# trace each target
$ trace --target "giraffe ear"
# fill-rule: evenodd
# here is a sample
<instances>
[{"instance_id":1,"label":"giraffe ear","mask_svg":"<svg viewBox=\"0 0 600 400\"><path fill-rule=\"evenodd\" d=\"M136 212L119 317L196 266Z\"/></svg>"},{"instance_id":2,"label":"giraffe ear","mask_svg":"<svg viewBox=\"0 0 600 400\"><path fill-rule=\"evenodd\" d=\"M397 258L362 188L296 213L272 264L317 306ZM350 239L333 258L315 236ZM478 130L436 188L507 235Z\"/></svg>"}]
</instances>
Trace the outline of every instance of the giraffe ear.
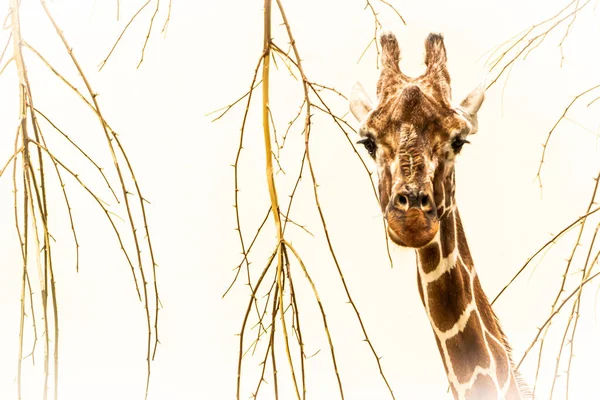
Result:
<instances>
[{"instance_id":1,"label":"giraffe ear","mask_svg":"<svg viewBox=\"0 0 600 400\"><path fill-rule=\"evenodd\" d=\"M350 100L350 110L356 119L360 122L362 122L373 108L372 103L362 85L358 82L356 82L352 89Z\"/></svg>"},{"instance_id":2,"label":"giraffe ear","mask_svg":"<svg viewBox=\"0 0 600 400\"><path fill-rule=\"evenodd\" d=\"M471 129L470 134L476 133L478 129L477 113L481 106L484 100L485 96L485 85L486 84L482 83L469 94L459 105L458 109L471 124Z\"/></svg>"}]
</instances>

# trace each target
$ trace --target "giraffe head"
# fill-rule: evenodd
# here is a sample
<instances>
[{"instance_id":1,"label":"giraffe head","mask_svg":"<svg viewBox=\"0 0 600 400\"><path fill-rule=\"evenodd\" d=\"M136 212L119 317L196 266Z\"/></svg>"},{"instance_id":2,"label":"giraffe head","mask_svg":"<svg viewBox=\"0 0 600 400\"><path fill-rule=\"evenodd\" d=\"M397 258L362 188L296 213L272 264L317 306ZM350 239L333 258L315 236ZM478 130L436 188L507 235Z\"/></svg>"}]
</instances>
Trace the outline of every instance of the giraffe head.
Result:
<instances>
[{"instance_id":1,"label":"giraffe head","mask_svg":"<svg viewBox=\"0 0 600 400\"><path fill-rule=\"evenodd\" d=\"M451 104L450 78L446 64L447 58L442 35L430 33L425 42L425 55L426 73L416 78L408 77L399 70L400 51L396 37L387 31L380 37L382 52L382 70L377 85L377 103L373 105L360 83L354 85L349 108L360 123L360 141L377 165L379 180L379 194L381 208L388 222L388 234L393 241L402 246L421 248L434 239L439 229L439 221L446 211L453 207L454 195L454 163L464 144L468 142L467 137L477 131L477 113L484 99L484 89L480 86L471 93L456 107Z\"/></svg>"}]
</instances>

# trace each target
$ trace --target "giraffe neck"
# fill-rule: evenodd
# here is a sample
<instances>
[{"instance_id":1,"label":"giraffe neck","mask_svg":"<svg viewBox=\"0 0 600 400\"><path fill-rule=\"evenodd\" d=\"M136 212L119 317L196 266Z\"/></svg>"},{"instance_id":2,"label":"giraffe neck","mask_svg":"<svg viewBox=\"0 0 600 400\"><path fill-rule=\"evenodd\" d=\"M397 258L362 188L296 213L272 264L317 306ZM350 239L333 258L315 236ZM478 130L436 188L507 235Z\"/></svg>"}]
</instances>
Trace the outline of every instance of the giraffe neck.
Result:
<instances>
[{"instance_id":1,"label":"giraffe neck","mask_svg":"<svg viewBox=\"0 0 600 400\"><path fill-rule=\"evenodd\" d=\"M475 271L460 218L456 206L452 205L444 209L440 220L440 229L435 239L428 245L418 250L418 279L419 292L432 326L453 394L456 399L521 399L518 383L514 373L508 344L479 281Z\"/></svg>"}]
</instances>

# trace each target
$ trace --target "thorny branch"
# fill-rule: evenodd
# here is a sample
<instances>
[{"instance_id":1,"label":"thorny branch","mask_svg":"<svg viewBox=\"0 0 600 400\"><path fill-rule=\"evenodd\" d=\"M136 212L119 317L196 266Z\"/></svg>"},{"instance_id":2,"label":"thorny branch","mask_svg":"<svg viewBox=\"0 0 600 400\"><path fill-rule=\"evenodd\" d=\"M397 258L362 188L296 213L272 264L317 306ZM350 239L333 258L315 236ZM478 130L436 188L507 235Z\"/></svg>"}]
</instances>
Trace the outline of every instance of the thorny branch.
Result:
<instances>
[{"instance_id":1,"label":"thorny branch","mask_svg":"<svg viewBox=\"0 0 600 400\"><path fill-rule=\"evenodd\" d=\"M148 23L148 29L142 46L141 53L137 68L139 68L144 60L146 49L153 32L155 19L163 7L161 9L161 0L146 0L130 18L113 44L107 55L99 65L99 70L102 70L116 49L126 33L133 24L149 5L154 1L155 5ZM166 34L167 29L171 18L172 0L169 0L167 7L167 14L164 19L163 26L161 32ZM117 1L117 20L119 20L120 12L120 7Z\"/></svg>"},{"instance_id":2,"label":"thorny branch","mask_svg":"<svg viewBox=\"0 0 600 400\"><path fill-rule=\"evenodd\" d=\"M351 135L354 130L345 120L334 112L327 99L328 95L346 99L344 95L334 88L310 80L305 73L302 60L281 0L275 0L278 11L287 34L288 52L277 45L271 34L272 14L272 0L265 0L263 51L258 60L247 92L221 109L213 112L218 114L214 121L219 120L238 104L245 103L237 151L234 164L234 205L236 220L236 228L242 251L242 259L235 269L235 275L226 295L245 268L246 284L251 291L240 331L236 397L242 399L243 360L250 350L254 353L262 336L268 338L262 358L260 377L251 396L256 399L270 367L275 398L284 397L306 398L307 387L305 364L307 343L302 339L300 309L305 307L294 288L299 282L297 266L312 289L323 323L323 328L329 347L332 365L337 381L340 397L344 399L344 388L338 366L334 344L325 310L315 283L311 278L308 266L304 264L299 251L292 245L286 228L288 222L310 233L305 226L291 219L292 206L303 176L307 169L311 179L314 202L327 245L349 303L352 307L366 341L374 357L380 374L392 398L394 394L383 371L380 357L376 353L357 308L352 298L332 244L324 212L320 203L316 173L311 159L310 146L313 112L319 112L328 115L345 137L362 164L370 180L377 201L377 192L370 172L352 142ZM242 232L239 173L248 117L255 91L260 86L262 90L261 112L266 164L266 175L269 192L270 206L248 247ZM270 80L270 62L275 63L275 56L279 57L292 77L302 85L303 92L301 108L288 123L284 133L279 133L269 106ZM277 182L273 168L274 161L281 167L280 157L292 128L303 117L304 150L298 162L298 170L285 212L282 211L283 204L277 190ZM258 278L252 278L249 255L269 216L273 221L278 242ZM278 382L283 376L279 370L285 365L277 361L280 351L284 351L289 375L294 391L284 396ZM252 325L259 330L255 338L248 347L246 341ZM258 297L266 281L270 287L264 296ZM250 323L253 308L256 312L257 323ZM381 2L395 11L404 24L402 16L387 2ZM296 336L296 344L290 342L290 336ZM377 15L369 2L378 26Z\"/></svg>"},{"instance_id":3,"label":"thorny branch","mask_svg":"<svg viewBox=\"0 0 600 400\"><path fill-rule=\"evenodd\" d=\"M79 271L80 240L76 228L78 224L72 212L77 206L70 198L70 182L81 186L94 200L112 228L120 248L131 270L138 298L143 302L147 324L147 370L145 386L146 398L149 390L151 365L158 343L158 313L160 306L156 276L156 266L143 195L132 166L118 136L109 125L101 111L97 96L79 63L72 48L44 0L39 0L43 13L54 29L54 33L64 47L65 54L78 74L79 84L71 83L22 37L20 13L21 1L11 0L6 24L10 29L9 39L13 50L0 72L14 64L19 82L19 120L15 138L14 152L0 171L0 178L11 163L14 199L14 220L22 258L21 305L19 329L19 356L17 362L17 390L19 399L23 398L23 360L30 355L35 358L37 340L41 337L44 345L43 380L42 399L47 400L51 387L54 400L58 399L59 385L59 298L55 281L54 242L63 243L61 237L54 237L51 233L58 219L49 221L48 214L58 214L58 207L48 199L55 190L62 192L74 248L75 270ZM104 133L118 182L111 182L103 168L77 143L77 139L68 135L53 120L51 115L41 112L37 106L28 75L29 71L23 53L25 48L42 60L43 65L91 109ZM72 146L81 157L100 173L106 188L127 215L129 225L128 229L119 228L115 221L117 210L99 196L74 169L67 167L67 163L56 155L45 138L56 134L64 139L67 146ZM25 322L27 317L31 319L33 338L29 355L24 355L25 341ZM52 169L58 182L57 187L49 183ZM36 304L35 296L39 296L41 315L35 312ZM125 238L132 241L135 253L125 245ZM147 252L150 263L143 261L142 252ZM116 193L113 187L121 187L121 199ZM37 321L40 317L43 322L40 335ZM37 278L40 288L34 288L33 278ZM0 56L0 63L4 58L8 44ZM142 280L142 298L137 280ZM30 315L25 314L28 307L31 311ZM153 297L154 307L150 304Z\"/></svg>"},{"instance_id":4,"label":"thorny branch","mask_svg":"<svg viewBox=\"0 0 600 400\"><path fill-rule=\"evenodd\" d=\"M564 110L563 113L556 122L548 133L547 137L543 145L543 149L538 169L536 176L539 182L540 188L542 187L541 176L541 172L542 168L545 158L547 148L550 138L552 134L560 123L565 119L568 112L571 108L575 102L583 96L595 90L596 89L600 88L600 85L596 85L588 89L575 96L573 99Z\"/></svg>"},{"instance_id":5,"label":"thorny branch","mask_svg":"<svg viewBox=\"0 0 600 400\"><path fill-rule=\"evenodd\" d=\"M587 218L584 218L581 222L577 238L573 247L563 274L560 286L550 310L552 314L556 308L561 296L564 292L574 258L578 249L581 244L581 239L585 229ZM565 329L558 356L556 360L554 377L551 389L551 397L553 395L564 344L575 310L581 297L581 293L579 293L577 300L574 304L570 316L569 320ZM539 359L536 371L536 380L534 383L533 394L535 395L540 366L541 366L541 359L544 347L544 343L552 321L550 320L541 337L540 342ZM590 202L587 209L586 214L589 214L595 203L595 199L597 192L600 175L596 180L596 184L593 191ZM583 281L586 277L585 270L581 277ZM594 245L594 241L592 241L590 247L590 252Z\"/></svg>"},{"instance_id":6,"label":"thorny branch","mask_svg":"<svg viewBox=\"0 0 600 400\"><path fill-rule=\"evenodd\" d=\"M372 15L374 23L374 29L373 38L369 42L361 54L358 60L359 62L364 56L370 47L375 44L377 56L376 59L376 65L378 69L379 67L380 51L378 37L382 29L382 24L379 19L379 14L376 10L371 1L372 0L366 0L366 3L364 9L370 11ZM379 0L379 2L385 5L393 11L398 17L402 23L402 24L406 26L406 22L402 15L398 11L393 5L388 2L384 0Z\"/></svg>"},{"instance_id":7,"label":"thorny branch","mask_svg":"<svg viewBox=\"0 0 600 400\"><path fill-rule=\"evenodd\" d=\"M552 31L574 16L587 6L592 0L588 0L580 6L578 0L573 0L553 16L532 26L532 27L523 31L495 48L487 59L487 63L490 67L490 72L496 71L495 76L486 87L486 90L495 84L513 64L520 60L525 60L528 55L543 42ZM570 29L569 24L560 45L562 46Z\"/></svg>"},{"instance_id":8,"label":"thorny branch","mask_svg":"<svg viewBox=\"0 0 600 400\"><path fill-rule=\"evenodd\" d=\"M517 366L519 367L537 344L537 360L533 393L535 395L542 365L546 364L544 356L548 351L548 343L547 338L554 319L560 311L570 300L574 300L562 331L555 355L551 356L554 362L553 375L550 390L550 399L554 396L560 374L560 367L566 362L566 396L568 400L571 387L570 382L576 335L584 286L600 273L591 274L597 264L600 252L597 248L596 241L600 223L594 221L595 228L589 242L585 243L582 238L586 238L586 223L600 208L594 208L598 203L598 185L600 178L600 172L595 172L594 186L586 212L553 237L532 255L494 299L495 302L535 258L563 237L568 232L579 225L579 229L562 274L560 284L551 306L549 315L524 353ZM550 33L563 28L563 33L558 45L560 52L560 66L565 58L563 48L578 16L592 1L571 0L568 4L552 16L519 33L493 50L487 61L491 72L496 73L487 88L493 86L505 73L510 71L519 60L524 60L547 39ZM564 120L570 120L567 115L580 100L600 88L597 83L573 97L546 135L536 176L541 190L542 186L541 175L543 165L546 161L546 151L552 135ZM572 280L571 276L580 274L579 282L573 291L566 297L564 295ZM577 250L588 247L583 259ZM587 107L593 104L599 97L597 96L587 103ZM578 264L582 266L573 273L572 268ZM567 345L569 347L568 356L564 356Z\"/></svg>"}]
</instances>

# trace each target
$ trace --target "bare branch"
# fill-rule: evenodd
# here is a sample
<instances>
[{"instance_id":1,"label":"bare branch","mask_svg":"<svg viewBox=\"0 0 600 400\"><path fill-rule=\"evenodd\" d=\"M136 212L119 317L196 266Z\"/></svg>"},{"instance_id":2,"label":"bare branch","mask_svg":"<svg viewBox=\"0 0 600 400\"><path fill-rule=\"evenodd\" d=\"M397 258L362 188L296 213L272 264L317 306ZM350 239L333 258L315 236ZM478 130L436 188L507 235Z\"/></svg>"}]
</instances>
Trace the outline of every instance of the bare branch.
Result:
<instances>
[{"instance_id":1,"label":"bare branch","mask_svg":"<svg viewBox=\"0 0 600 400\"><path fill-rule=\"evenodd\" d=\"M511 279L503 288L494 298L491 303L492 306L506 290L537 256L546 248L557 241L561 237L566 233L579 224L591 215L595 214L596 212L600 211L600 207L598 207L578 218L570 224L561 230L558 234L554 236L534 253L517 272Z\"/></svg>"},{"instance_id":2,"label":"bare branch","mask_svg":"<svg viewBox=\"0 0 600 400\"><path fill-rule=\"evenodd\" d=\"M590 92L600 87L600 83L582 92L573 98L573 99L564 110L562 114L552 127L548 134L544 144L542 153L541 158L536 176L539 182L540 188L542 187L541 176L541 171L545 158L546 150L552 134L560 123L566 116L568 112L575 102L580 98Z\"/></svg>"},{"instance_id":3,"label":"bare branch","mask_svg":"<svg viewBox=\"0 0 600 400\"><path fill-rule=\"evenodd\" d=\"M490 88L504 73L504 72L524 54L525 59L530 51L541 44L550 32L551 32L569 18L573 18L592 1L588 0L580 6L578 0L573 0L553 16L532 26L516 39L510 39L506 42L502 44L494 51L493 51L488 59L488 64L493 57L497 56L491 63L490 72L498 67L500 70L487 86L486 90ZM539 28L546 26L547 24L551 25L539 33L535 34ZM570 8L575 3L574 9L570 12L563 16L562 14ZM501 49L511 43L507 49L500 53ZM517 53L505 61L513 51ZM561 49L564 38L560 45Z\"/></svg>"},{"instance_id":4,"label":"bare branch","mask_svg":"<svg viewBox=\"0 0 600 400\"><path fill-rule=\"evenodd\" d=\"M141 51L140 59L136 67L139 68L144 60L145 52L152 33L155 19L161 7L160 0L148 0L141 5L128 21L115 41L107 55L98 66L100 71L102 70L110 58L124 36L133 23L140 15L144 10L152 1L156 1L156 5L154 11L151 16L148 24L148 28ZM170 21L171 14L172 0L169 0L168 7L168 12L163 24L162 33L166 34L167 27ZM117 1L117 20L119 20L119 15L120 11L119 4Z\"/></svg>"}]
</instances>

